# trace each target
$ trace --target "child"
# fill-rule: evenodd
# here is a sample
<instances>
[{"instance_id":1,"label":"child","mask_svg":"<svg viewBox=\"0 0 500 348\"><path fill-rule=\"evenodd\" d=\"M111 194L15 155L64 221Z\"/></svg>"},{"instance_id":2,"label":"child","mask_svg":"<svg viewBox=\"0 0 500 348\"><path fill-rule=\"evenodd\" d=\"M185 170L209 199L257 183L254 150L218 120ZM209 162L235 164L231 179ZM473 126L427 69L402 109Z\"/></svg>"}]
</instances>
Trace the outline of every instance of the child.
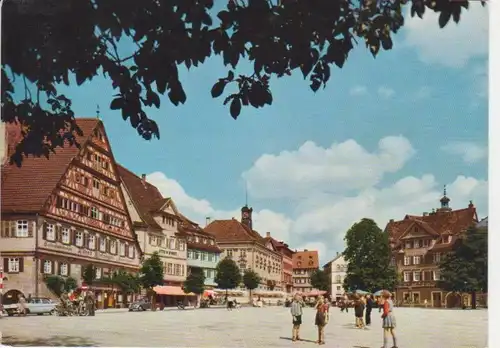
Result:
<instances>
[{"instance_id":1,"label":"child","mask_svg":"<svg viewBox=\"0 0 500 348\"><path fill-rule=\"evenodd\" d=\"M302 310L303 304L301 299L299 295L297 294L296 294L293 299L291 306L292 322L293 326L292 335L292 341L296 342L294 341L300 340L300 336L299 334L300 330L300 326L302 323Z\"/></svg>"},{"instance_id":2,"label":"child","mask_svg":"<svg viewBox=\"0 0 500 348\"><path fill-rule=\"evenodd\" d=\"M363 316L364 308L365 308L364 303L361 298L357 298L356 301L354 311L355 311L356 323L356 327L361 329L364 328Z\"/></svg>"},{"instance_id":3,"label":"child","mask_svg":"<svg viewBox=\"0 0 500 348\"><path fill-rule=\"evenodd\" d=\"M395 330L396 326L396 320L393 311L394 306L391 297L391 293L385 290L382 294L383 312L382 316L383 322L382 326L384 330L384 344L383 348L389 348L388 346L389 336L392 336L393 344L392 348L397 348L397 342Z\"/></svg>"}]
</instances>

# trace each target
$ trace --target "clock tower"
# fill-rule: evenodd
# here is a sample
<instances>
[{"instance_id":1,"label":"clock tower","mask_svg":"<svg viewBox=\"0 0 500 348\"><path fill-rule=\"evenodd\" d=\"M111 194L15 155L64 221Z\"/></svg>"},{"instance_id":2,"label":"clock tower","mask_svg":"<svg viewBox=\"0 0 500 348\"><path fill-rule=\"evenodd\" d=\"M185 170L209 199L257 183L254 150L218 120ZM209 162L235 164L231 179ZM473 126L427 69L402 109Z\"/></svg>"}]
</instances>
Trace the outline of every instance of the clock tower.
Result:
<instances>
[{"instance_id":1,"label":"clock tower","mask_svg":"<svg viewBox=\"0 0 500 348\"><path fill-rule=\"evenodd\" d=\"M253 209L250 207L249 209L248 205L246 205L241 208L241 223L246 225L247 226L251 229L252 229L252 215Z\"/></svg>"}]
</instances>

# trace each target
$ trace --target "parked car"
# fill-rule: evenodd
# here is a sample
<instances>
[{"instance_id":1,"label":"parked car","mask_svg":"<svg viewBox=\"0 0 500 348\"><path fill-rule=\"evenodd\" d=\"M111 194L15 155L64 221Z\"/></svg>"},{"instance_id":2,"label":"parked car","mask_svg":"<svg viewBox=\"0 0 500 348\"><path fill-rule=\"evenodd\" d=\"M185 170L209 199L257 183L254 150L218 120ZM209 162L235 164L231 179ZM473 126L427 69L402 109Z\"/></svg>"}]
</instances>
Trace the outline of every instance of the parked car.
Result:
<instances>
[{"instance_id":1,"label":"parked car","mask_svg":"<svg viewBox=\"0 0 500 348\"><path fill-rule=\"evenodd\" d=\"M141 299L132 303L129 307L129 311L145 311L151 309L151 303L149 300L145 299Z\"/></svg>"},{"instance_id":2,"label":"parked car","mask_svg":"<svg viewBox=\"0 0 500 348\"><path fill-rule=\"evenodd\" d=\"M33 297L26 300L27 314L35 314L39 315L48 314L54 314L57 303L53 302L52 300L48 298L37 297ZM12 316L18 313L18 304L4 305L4 311L9 315L7 316Z\"/></svg>"}]
</instances>

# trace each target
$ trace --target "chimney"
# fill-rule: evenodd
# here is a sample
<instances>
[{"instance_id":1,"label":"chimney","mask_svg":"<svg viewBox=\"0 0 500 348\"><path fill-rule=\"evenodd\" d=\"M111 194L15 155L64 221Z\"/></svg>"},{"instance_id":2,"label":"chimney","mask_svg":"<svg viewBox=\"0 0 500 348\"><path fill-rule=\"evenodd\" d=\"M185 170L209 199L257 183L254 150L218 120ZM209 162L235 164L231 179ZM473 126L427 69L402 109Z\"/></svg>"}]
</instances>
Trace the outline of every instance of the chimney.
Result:
<instances>
[{"instance_id":1,"label":"chimney","mask_svg":"<svg viewBox=\"0 0 500 348\"><path fill-rule=\"evenodd\" d=\"M141 177L142 183L145 184L146 182L146 174L142 174Z\"/></svg>"},{"instance_id":2,"label":"chimney","mask_svg":"<svg viewBox=\"0 0 500 348\"><path fill-rule=\"evenodd\" d=\"M211 217L207 216L209 217L206 217L206 225L205 226L209 225L211 221Z\"/></svg>"},{"instance_id":3,"label":"chimney","mask_svg":"<svg viewBox=\"0 0 500 348\"><path fill-rule=\"evenodd\" d=\"M423 216L426 217L424 216L428 216L428 212L423 212Z\"/></svg>"},{"instance_id":4,"label":"chimney","mask_svg":"<svg viewBox=\"0 0 500 348\"><path fill-rule=\"evenodd\" d=\"M339 252L336 252L336 256L340 255L339 254Z\"/></svg>"},{"instance_id":5,"label":"chimney","mask_svg":"<svg viewBox=\"0 0 500 348\"><path fill-rule=\"evenodd\" d=\"M271 237L271 233L270 232L266 232L266 238L270 238Z\"/></svg>"},{"instance_id":6,"label":"chimney","mask_svg":"<svg viewBox=\"0 0 500 348\"><path fill-rule=\"evenodd\" d=\"M474 208L474 205L472 200L470 200L469 203L468 208Z\"/></svg>"},{"instance_id":7,"label":"chimney","mask_svg":"<svg viewBox=\"0 0 500 348\"><path fill-rule=\"evenodd\" d=\"M390 219L390 223L394 223L394 219Z\"/></svg>"},{"instance_id":8,"label":"chimney","mask_svg":"<svg viewBox=\"0 0 500 348\"><path fill-rule=\"evenodd\" d=\"M304 249L304 252L307 252L308 250L309 249Z\"/></svg>"}]
</instances>

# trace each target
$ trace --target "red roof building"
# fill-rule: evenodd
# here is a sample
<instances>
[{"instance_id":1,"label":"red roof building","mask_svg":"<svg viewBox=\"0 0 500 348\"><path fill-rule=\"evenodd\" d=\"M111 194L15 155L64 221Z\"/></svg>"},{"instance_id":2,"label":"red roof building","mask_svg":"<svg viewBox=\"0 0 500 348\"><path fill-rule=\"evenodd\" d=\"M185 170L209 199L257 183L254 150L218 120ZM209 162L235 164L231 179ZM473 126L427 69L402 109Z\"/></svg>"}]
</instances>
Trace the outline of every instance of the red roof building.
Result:
<instances>
[{"instance_id":1,"label":"red roof building","mask_svg":"<svg viewBox=\"0 0 500 348\"><path fill-rule=\"evenodd\" d=\"M283 266L282 255L280 251L276 250L272 243L267 243L265 239L256 231L252 229L252 209L245 205L241 210L242 214L241 221L235 219L225 220L215 220L206 226L204 230L215 237L219 246L222 251L221 257L231 257L238 265L242 273L247 269L255 271L261 278L261 283L254 294L258 295L258 290L283 290L282 280Z\"/></svg>"},{"instance_id":2,"label":"red roof building","mask_svg":"<svg viewBox=\"0 0 500 348\"><path fill-rule=\"evenodd\" d=\"M309 250L306 249L302 251L295 251L292 258L293 276L293 292L299 292L306 293L318 289L314 289L311 283L311 278L312 272L319 269L319 257L317 251Z\"/></svg>"},{"instance_id":3,"label":"red roof building","mask_svg":"<svg viewBox=\"0 0 500 348\"><path fill-rule=\"evenodd\" d=\"M15 124L6 124L6 152L1 174L1 197L2 227L0 237L0 250L4 272L8 279L5 283L6 291L3 298L7 300L18 295L51 296L43 280L45 276L58 275L64 277L72 277L81 282L82 266L93 264L96 268L96 283L98 308L112 307L125 300L125 294L121 294L99 280L112 274L113 270L122 269L132 272L138 272L141 254L120 186L116 163L102 122L96 118L78 118L77 122L84 135L76 137L80 147L67 145L63 148L57 148L56 153L47 158L25 157L21 167L9 165L7 160L21 137L20 127Z\"/></svg>"},{"instance_id":4,"label":"red roof building","mask_svg":"<svg viewBox=\"0 0 500 348\"><path fill-rule=\"evenodd\" d=\"M439 262L446 253L452 250L454 244L461 235L471 226L478 222L476 209L472 202L464 209L452 210L449 206L450 199L446 196L446 187L443 196L440 201L442 207L420 216L412 215L406 215L403 220L396 221L390 220L384 232L388 233L393 253L392 263L396 266L401 279L396 289L396 298L399 303L403 304L422 305L430 307L461 307L460 295L445 292L436 286L439 279Z\"/></svg>"}]
</instances>

